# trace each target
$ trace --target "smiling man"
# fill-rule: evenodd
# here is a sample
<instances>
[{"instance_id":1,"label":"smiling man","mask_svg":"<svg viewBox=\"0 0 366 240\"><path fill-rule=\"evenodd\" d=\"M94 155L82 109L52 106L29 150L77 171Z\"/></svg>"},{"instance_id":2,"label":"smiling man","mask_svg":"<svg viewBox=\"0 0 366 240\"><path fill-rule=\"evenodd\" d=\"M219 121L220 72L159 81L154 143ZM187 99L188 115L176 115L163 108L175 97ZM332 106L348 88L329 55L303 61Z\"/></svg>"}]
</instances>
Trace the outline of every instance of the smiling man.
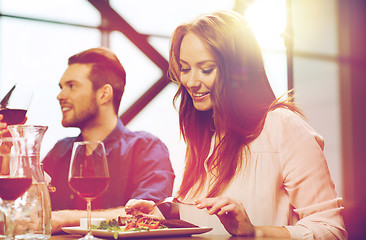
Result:
<instances>
[{"instance_id":1,"label":"smiling man","mask_svg":"<svg viewBox=\"0 0 366 240\"><path fill-rule=\"evenodd\" d=\"M68 174L72 149L74 141L103 141L106 149L108 164L110 172L110 184L106 191L92 203L93 209L104 209L104 211L98 211L95 216L109 218L114 218L121 213L124 206L129 199L147 199L155 201L172 195L174 176L167 147L156 137L144 131L132 132L125 127L118 116L118 110L124 90L126 75L123 67L114 53L104 48L93 48L77 54L69 58L68 66L59 83L60 91L57 97L62 111L62 126L67 127L75 127L80 129L80 136L70 137L59 140L43 160L44 169L52 178L51 184L56 187L56 191L51 194L53 232L57 232L64 226L77 225L81 217L86 217L86 202L70 189L68 185Z\"/></svg>"}]
</instances>

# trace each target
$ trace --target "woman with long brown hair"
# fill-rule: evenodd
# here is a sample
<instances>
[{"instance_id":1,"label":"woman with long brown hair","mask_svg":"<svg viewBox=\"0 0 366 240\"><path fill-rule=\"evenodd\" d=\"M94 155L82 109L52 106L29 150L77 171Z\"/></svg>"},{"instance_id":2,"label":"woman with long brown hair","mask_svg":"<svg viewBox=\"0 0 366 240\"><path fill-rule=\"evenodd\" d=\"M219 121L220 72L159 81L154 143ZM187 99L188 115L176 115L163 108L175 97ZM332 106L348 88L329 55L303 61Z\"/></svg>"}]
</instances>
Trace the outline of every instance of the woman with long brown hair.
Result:
<instances>
[{"instance_id":1,"label":"woman with long brown hair","mask_svg":"<svg viewBox=\"0 0 366 240\"><path fill-rule=\"evenodd\" d=\"M176 196L183 201L196 203L198 209L207 211L209 215L216 215L227 232L233 235L253 235L310 239L344 239L347 235L340 212L342 208L333 184L323 152L324 140L307 124L298 108L288 99L276 99L267 78L260 49L249 26L239 14L227 11L220 11L201 16L188 23L180 25L174 32L171 39L169 66L169 77L179 85L175 100L179 100L179 118L181 133L187 145L185 168L181 185ZM190 218L201 219L202 224L209 225L211 221L206 221L204 214ZM139 208L147 207L148 203L134 203L127 206ZM189 217L190 214L186 207L180 214Z\"/></svg>"}]
</instances>

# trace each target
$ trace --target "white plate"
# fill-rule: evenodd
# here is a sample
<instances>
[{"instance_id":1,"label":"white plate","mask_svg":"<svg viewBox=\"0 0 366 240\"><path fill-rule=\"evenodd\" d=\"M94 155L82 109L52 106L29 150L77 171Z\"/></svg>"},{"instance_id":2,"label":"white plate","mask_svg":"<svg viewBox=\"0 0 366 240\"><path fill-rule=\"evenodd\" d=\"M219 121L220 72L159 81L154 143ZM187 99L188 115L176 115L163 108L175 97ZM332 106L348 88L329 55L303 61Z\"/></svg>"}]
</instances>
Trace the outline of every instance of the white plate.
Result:
<instances>
[{"instance_id":1,"label":"white plate","mask_svg":"<svg viewBox=\"0 0 366 240\"><path fill-rule=\"evenodd\" d=\"M118 238L144 237L167 236L179 236L186 235L200 234L208 232L212 230L212 228L204 227L199 227L197 228L171 228L159 229L155 229L148 231L133 231L119 232ZM88 230L82 229L78 226L79 227L65 227L61 229L67 233L81 235L85 235ZM113 231L93 229L92 232L94 236L99 237L109 237L114 238L114 233Z\"/></svg>"}]
</instances>

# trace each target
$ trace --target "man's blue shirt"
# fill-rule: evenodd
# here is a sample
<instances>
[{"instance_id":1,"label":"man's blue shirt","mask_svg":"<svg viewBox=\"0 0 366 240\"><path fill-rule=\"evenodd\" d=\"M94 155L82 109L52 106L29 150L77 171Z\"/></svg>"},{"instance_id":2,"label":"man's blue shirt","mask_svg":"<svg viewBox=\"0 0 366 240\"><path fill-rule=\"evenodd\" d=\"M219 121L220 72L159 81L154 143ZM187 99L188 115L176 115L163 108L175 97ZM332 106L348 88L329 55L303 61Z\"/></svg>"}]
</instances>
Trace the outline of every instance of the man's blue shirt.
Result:
<instances>
[{"instance_id":1,"label":"man's blue shirt","mask_svg":"<svg viewBox=\"0 0 366 240\"><path fill-rule=\"evenodd\" d=\"M126 128L119 119L116 127L103 142L105 146L110 174L110 181L107 190L98 197L95 202L99 202L99 207L104 209L124 206L129 199L145 199L155 201L172 195L173 184L175 176L170 162L168 149L162 141L148 132L140 131L133 132ZM56 188L56 192L50 194L52 207L53 210L70 209L80 209L80 198L70 188L68 184L68 175L72 149L74 141L82 141L80 134L78 137L69 137L58 141L43 160L44 170L51 176L52 180L51 184Z\"/></svg>"}]
</instances>

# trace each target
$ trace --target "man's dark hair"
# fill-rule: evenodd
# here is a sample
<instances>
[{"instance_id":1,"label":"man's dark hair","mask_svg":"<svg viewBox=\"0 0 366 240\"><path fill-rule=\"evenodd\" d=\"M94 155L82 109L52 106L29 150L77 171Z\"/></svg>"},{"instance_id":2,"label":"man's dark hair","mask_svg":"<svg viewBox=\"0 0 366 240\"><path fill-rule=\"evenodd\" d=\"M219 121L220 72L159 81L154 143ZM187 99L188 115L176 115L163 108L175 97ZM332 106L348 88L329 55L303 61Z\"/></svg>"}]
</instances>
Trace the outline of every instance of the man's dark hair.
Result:
<instances>
[{"instance_id":1,"label":"man's dark hair","mask_svg":"<svg viewBox=\"0 0 366 240\"><path fill-rule=\"evenodd\" d=\"M113 52L106 48L99 47L86 50L70 57L68 61L68 65L77 64L75 63L84 64L91 64L92 66L89 77L92 82L94 91L95 91L106 84L110 84L113 89L113 100L114 110L118 116L118 111L121 100L123 94L126 81L126 74L124 69L122 65L117 57Z\"/></svg>"}]
</instances>

